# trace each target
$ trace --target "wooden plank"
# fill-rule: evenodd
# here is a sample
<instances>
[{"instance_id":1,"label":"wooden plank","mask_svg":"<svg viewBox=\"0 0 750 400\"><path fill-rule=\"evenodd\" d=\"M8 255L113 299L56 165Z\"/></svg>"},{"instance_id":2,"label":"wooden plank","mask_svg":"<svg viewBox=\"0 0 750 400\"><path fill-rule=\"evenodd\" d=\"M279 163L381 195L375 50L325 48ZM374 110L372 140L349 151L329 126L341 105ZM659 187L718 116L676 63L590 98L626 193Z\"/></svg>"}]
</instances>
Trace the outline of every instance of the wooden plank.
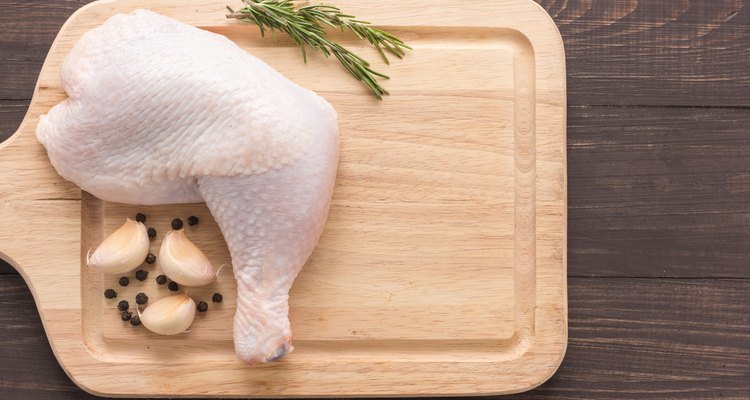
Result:
<instances>
[{"instance_id":1,"label":"wooden plank","mask_svg":"<svg viewBox=\"0 0 750 400\"><path fill-rule=\"evenodd\" d=\"M750 8L740 0L710 1L611 0L607 1L577 0L538 0L550 13L559 27L566 45L569 97L569 104L648 105L750 106L750 38Z\"/></svg>"},{"instance_id":2,"label":"wooden plank","mask_svg":"<svg viewBox=\"0 0 750 400\"><path fill-rule=\"evenodd\" d=\"M0 59L0 99L30 99L42 64L51 45L61 26L69 16L85 2L74 0L64 0L56 1L52 4L41 0L28 1L24 0L0 0Z\"/></svg>"},{"instance_id":3,"label":"wooden plank","mask_svg":"<svg viewBox=\"0 0 750 400\"><path fill-rule=\"evenodd\" d=\"M575 278L569 281L570 336L567 356L557 375L540 388L521 396L512 396L507 399L705 399L709 398L746 399L750 389L750 304L747 295L750 291L750 280L587 279Z\"/></svg>"},{"instance_id":4,"label":"wooden plank","mask_svg":"<svg viewBox=\"0 0 750 400\"><path fill-rule=\"evenodd\" d=\"M567 355L559 372L548 382L534 391L501 399L629 399L640 400L725 398L743 400L750 391L750 302L746 301L750 288L750 280L690 280L590 278L571 278L569 288L570 334ZM30 293L19 276L0 276L0 337L4 338L0 351L0 382L4 398L67 399L91 398L75 387L56 362L49 347Z\"/></svg>"},{"instance_id":5,"label":"wooden plank","mask_svg":"<svg viewBox=\"0 0 750 400\"><path fill-rule=\"evenodd\" d=\"M0 261L0 275L13 274L18 274L18 272L11 266L5 262L1 260Z\"/></svg>"},{"instance_id":6,"label":"wooden plank","mask_svg":"<svg viewBox=\"0 0 750 400\"><path fill-rule=\"evenodd\" d=\"M737 0L693 2L684 1L584 0L537 0L553 16L560 29L566 44L569 104L750 106L750 32L750 9ZM57 2L52 6L41 0L0 0L0 82L0 99L29 99L43 61L52 41L63 22L83 1L68 0Z\"/></svg>"},{"instance_id":7,"label":"wooden plank","mask_svg":"<svg viewBox=\"0 0 750 400\"><path fill-rule=\"evenodd\" d=\"M29 104L29 100L0 100L0 144L16 131L20 124L28 108Z\"/></svg>"},{"instance_id":8,"label":"wooden plank","mask_svg":"<svg viewBox=\"0 0 750 400\"><path fill-rule=\"evenodd\" d=\"M568 147L569 171L569 275L576 276L725 277L750 277L746 256L750 253L750 138L750 111L732 109L576 107L570 109Z\"/></svg>"}]
</instances>

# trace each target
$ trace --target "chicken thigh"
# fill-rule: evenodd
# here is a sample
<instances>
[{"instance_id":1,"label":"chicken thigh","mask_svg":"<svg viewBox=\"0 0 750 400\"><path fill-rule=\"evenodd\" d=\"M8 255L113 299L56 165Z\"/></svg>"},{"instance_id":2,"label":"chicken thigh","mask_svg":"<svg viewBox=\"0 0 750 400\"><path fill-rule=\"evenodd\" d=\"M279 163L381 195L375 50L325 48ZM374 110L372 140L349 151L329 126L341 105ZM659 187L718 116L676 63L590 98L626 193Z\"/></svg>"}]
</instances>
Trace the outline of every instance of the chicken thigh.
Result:
<instances>
[{"instance_id":1,"label":"chicken thigh","mask_svg":"<svg viewBox=\"0 0 750 400\"><path fill-rule=\"evenodd\" d=\"M250 363L272 361L292 350L287 300L291 285L317 243L326 221L335 179L339 148L337 114L330 104L311 91L298 86L221 35L208 32L149 11L139 10L127 15L115 15L102 25L84 34L66 58L61 69L62 84L69 98L52 108L38 123L37 137L44 146L54 167L61 175L102 200L144 205L185 203L205 201L221 229L230 251L239 292L234 327L235 351L244 360Z\"/></svg>"}]
</instances>

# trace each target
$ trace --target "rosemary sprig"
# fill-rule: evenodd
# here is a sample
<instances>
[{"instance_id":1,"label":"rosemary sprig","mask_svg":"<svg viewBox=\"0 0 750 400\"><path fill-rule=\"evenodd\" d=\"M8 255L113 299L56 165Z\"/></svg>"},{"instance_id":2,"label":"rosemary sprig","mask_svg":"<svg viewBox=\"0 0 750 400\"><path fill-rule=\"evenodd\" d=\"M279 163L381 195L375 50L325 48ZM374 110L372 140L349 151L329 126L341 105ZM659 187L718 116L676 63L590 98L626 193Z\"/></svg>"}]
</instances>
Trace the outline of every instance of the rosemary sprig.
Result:
<instances>
[{"instance_id":1,"label":"rosemary sprig","mask_svg":"<svg viewBox=\"0 0 750 400\"><path fill-rule=\"evenodd\" d=\"M351 75L366 85L379 100L389 93L378 83L377 78L389 79L389 77L372 69L367 61L344 47L329 40L326 34L325 26L352 31L359 39L365 39L375 47L385 62L389 63L387 52L401 59L405 54L405 49L412 49L398 38L382 30L372 27L368 22L357 20L354 16L342 13L340 9L334 6L319 4L296 7L292 0L243 0L245 7L236 11L227 6L230 13L227 17L255 24L259 27L262 38L269 31L274 35L277 30L286 33L301 49L304 61L307 62L306 46L319 51L326 57L334 56Z\"/></svg>"}]
</instances>

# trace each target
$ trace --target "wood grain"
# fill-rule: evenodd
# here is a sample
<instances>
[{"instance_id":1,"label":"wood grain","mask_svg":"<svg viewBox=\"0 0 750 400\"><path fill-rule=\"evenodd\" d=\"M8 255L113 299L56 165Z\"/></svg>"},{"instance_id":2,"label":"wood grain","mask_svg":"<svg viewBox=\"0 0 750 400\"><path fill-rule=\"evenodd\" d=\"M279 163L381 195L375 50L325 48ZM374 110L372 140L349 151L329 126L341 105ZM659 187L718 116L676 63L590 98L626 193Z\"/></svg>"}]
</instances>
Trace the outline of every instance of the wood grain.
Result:
<instances>
[{"instance_id":1,"label":"wood grain","mask_svg":"<svg viewBox=\"0 0 750 400\"><path fill-rule=\"evenodd\" d=\"M750 277L748 258L750 248L750 110L728 109L633 107L594 107L570 107L568 151L570 172L569 227L569 275L574 276L678 277Z\"/></svg>"},{"instance_id":2,"label":"wood grain","mask_svg":"<svg viewBox=\"0 0 750 400\"><path fill-rule=\"evenodd\" d=\"M570 278L569 283L570 321L571 336L568 353L559 373L539 389L517 397L523 399L709 399L717 398L746 399L750 389L750 302L746 299L750 289L749 280L655 279L604 279Z\"/></svg>"},{"instance_id":3,"label":"wood grain","mask_svg":"<svg viewBox=\"0 0 750 400\"><path fill-rule=\"evenodd\" d=\"M29 100L0 100L0 143L7 139L9 137L16 131L22 120L28 108L29 104Z\"/></svg>"},{"instance_id":4,"label":"wood grain","mask_svg":"<svg viewBox=\"0 0 750 400\"><path fill-rule=\"evenodd\" d=\"M560 28L566 44L570 104L598 105L625 105L750 106L750 70L746 66L750 64L750 8L746 0L704 1L617 0L609 1L587 0L543 0L539 1L551 14Z\"/></svg>"},{"instance_id":5,"label":"wood grain","mask_svg":"<svg viewBox=\"0 0 750 400\"><path fill-rule=\"evenodd\" d=\"M0 146L0 210L6 224L0 226L1 256L18 269L29 284L56 357L75 382L93 393L124 396L288 396L501 394L528 390L546 380L560 364L567 340L565 267L566 211L564 53L557 29L543 10L529 0L483 3L462 9L449 0L429 1L435 13L403 21L404 5L394 0L373 9L369 0L342 0L335 3L352 12L379 20L412 45L415 54L389 66L393 96L381 103L345 74L328 73L330 60L311 55L306 65L299 61L298 49L284 43L274 46L252 33L258 29L225 18L224 1L113 0L94 3L77 11L64 25L45 60L29 110L16 135ZM190 235L216 264L229 264L227 247L205 205L139 207L104 203L82 191L56 174L34 132L38 119L66 97L60 79L60 64L79 37L111 16L145 7L188 23L223 33L291 79L323 95L338 110L342 147L334 196L324 233L290 294L290 318L295 336L295 352L279 362L249 368L235 356L230 338L236 286L228 268L217 285L190 293L205 299L214 290L225 292L225 301L184 335L164 338L119 322L113 301L104 301L101 293L118 279L81 266L89 249L94 248L127 217L142 211L162 233L173 216L199 215L203 224ZM119 290L128 299L144 287L154 300L170 293L152 283ZM341 39L347 47L374 57L378 53L351 37ZM438 80L423 73L430 68L452 73ZM134 383L124 388L112 376ZM415 12L424 7L409 3Z\"/></svg>"},{"instance_id":6,"label":"wood grain","mask_svg":"<svg viewBox=\"0 0 750 400\"><path fill-rule=\"evenodd\" d=\"M598 400L615 399L652 400L721 398L726 399L745 399L750 389L750 305L746 298L750 285L748 280L662 279L616 279L570 278L569 289L571 338L566 358L559 372L540 388L526 394L507 396L502 399L589 399ZM0 378L0 386L6 399L84 399L95 398L79 391L54 360L28 289L19 276L0 276L0 337L5 338L0 348Z\"/></svg>"},{"instance_id":7,"label":"wood grain","mask_svg":"<svg viewBox=\"0 0 750 400\"><path fill-rule=\"evenodd\" d=\"M74 0L64 0L56 1L53 6L48 2L36 0L28 1L24 0L2 1L2 12L0 12L0 76L0 100L30 100L40 69L52 42L60 28L67 18L85 2Z\"/></svg>"}]
</instances>

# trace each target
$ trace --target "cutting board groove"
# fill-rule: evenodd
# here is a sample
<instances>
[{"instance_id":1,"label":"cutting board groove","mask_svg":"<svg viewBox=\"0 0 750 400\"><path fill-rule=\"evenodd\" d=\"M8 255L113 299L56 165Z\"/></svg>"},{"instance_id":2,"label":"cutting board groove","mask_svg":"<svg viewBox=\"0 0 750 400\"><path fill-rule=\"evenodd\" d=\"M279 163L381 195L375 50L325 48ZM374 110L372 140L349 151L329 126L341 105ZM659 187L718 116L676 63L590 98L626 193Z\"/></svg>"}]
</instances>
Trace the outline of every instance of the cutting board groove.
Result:
<instances>
[{"instance_id":1,"label":"cutting board groove","mask_svg":"<svg viewBox=\"0 0 750 400\"><path fill-rule=\"evenodd\" d=\"M377 67L392 76L385 84L393 94L379 103L330 60L313 56L305 66L292 42L259 38L256 28L223 18L224 1L173 1L103 0L83 7L63 26L45 62L28 113L17 133L0 147L0 215L8 222L0 228L0 256L21 271L31 288L55 354L70 377L85 390L101 395L271 397L503 394L527 390L546 380L560 364L567 341L566 267L565 69L562 42L553 22L539 6L528 0L460 4L446 0L409 2L383 1L376 7L366 0L334 1L344 9L388 28L415 48L405 59ZM209 312L199 315L188 334L163 338L120 322L115 303L143 291L153 300L171 294L153 281L160 265L151 266L149 280L123 288L116 285L117 277L103 275L85 268L85 255L128 217L143 211L160 234L151 246L155 254L172 217L200 216L200 226L188 228L188 233L215 264L231 264L226 245L205 204L147 207L103 202L58 177L33 134L38 118L66 96L59 79L60 62L81 35L116 13L138 8L147 8L228 37L295 81L320 93L338 109L341 127L341 157L330 217L322 239L293 287L289 304L296 351L276 363L248 367L233 355L231 331L236 293L231 268L223 269L216 284L188 292L196 299L210 302ZM336 34L346 45L376 62L376 53L351 37ZM111 286L119 292L117 300L105 300L101 292ZM208 300L215 290L223 293L226 301L217 305Z\"/></svg>"}]
</instances>

